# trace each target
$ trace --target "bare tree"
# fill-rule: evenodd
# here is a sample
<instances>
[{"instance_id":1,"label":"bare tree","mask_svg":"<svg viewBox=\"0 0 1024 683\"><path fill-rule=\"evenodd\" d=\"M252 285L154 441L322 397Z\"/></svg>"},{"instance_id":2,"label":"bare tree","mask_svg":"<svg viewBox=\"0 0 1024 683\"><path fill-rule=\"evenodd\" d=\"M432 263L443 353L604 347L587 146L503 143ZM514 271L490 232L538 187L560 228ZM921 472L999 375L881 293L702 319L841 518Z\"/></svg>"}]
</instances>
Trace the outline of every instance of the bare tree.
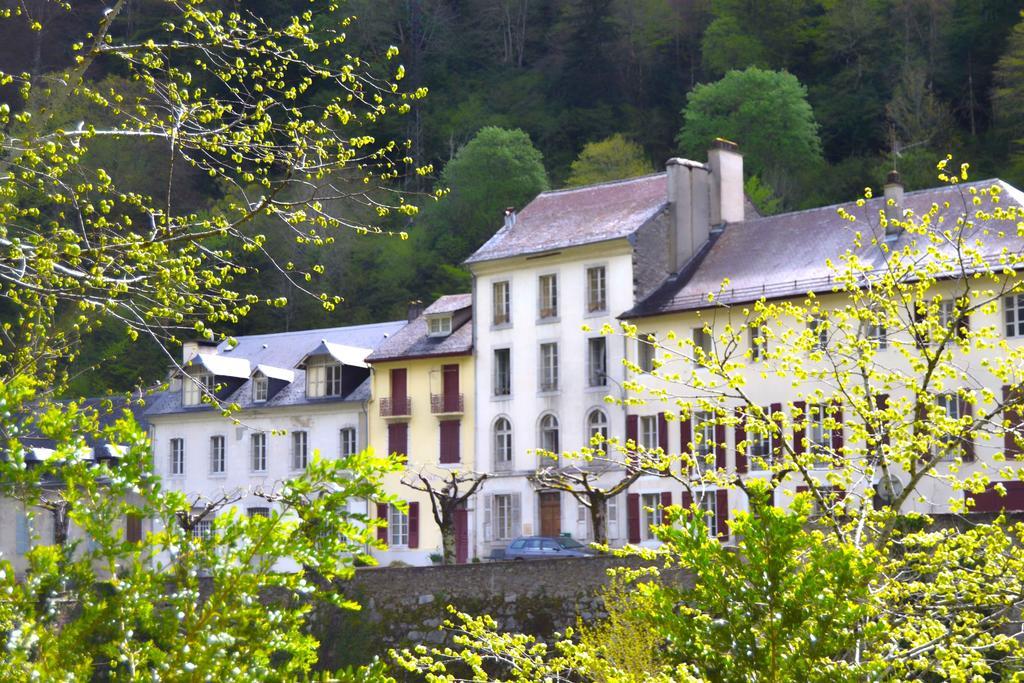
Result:
<instances>
[{"instance_id":1,"label":"bare tree","mask_svg":"<svg viewBox=\"0 0 1024 683\"><path fill-rule=\"evenodd\" d=\"M441 474L429 474L422 471L413 477L409 475L401 480L403 485L429 495L433 517L441 532L442 538L442 564L454 564L456 559L455 513L477 490L488 477L484 473L449 471Z\"/></svg>"}]
</instances>

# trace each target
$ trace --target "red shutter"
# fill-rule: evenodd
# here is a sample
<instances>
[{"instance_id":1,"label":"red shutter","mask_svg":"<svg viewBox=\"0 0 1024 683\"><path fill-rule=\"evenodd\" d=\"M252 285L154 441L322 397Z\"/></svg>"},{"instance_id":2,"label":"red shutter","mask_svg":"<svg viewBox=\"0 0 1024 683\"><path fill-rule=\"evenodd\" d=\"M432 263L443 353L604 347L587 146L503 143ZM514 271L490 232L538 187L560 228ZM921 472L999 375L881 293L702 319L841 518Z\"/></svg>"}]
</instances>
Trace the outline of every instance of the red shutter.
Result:
<instances>
[{"instance_id":1,"label":"red shutter","mask_svg":"<svg viewBox=\"0 0 1024 683\"><path fill-rule=\"evenodd\" d=\"M459 401L459 365L456 364L442 365L443 389L443 406L445 412L456 412L460 410Z\"/></svg>"},{"instance_id":2,"label":"red shutter","mask_svg":"<svg viewBox=\"0 0 1024 683\"><path fill-rule=\"evenodd\" d=\"M798 485L796 488L796 493L798 494L805 493L809 491L809 487L806 485Z\"/></svg>"},{"instance_id":3,"label":"red shutter","mask_svg":"<svg viewBox=\"0 0 1024 683\"><path fill-rule=\"evenodd\" d=\"M404 422L398 422L388 424L388 450L389 454L393 454L397 453L404 456L407 455L408 446L407 442L408 430L408 424Z\"/></svg>"},{"instance_id":4,"label":"red shutter","mask_svg":"<svg viewBox=\"0 0 1024 683\"><path fill-rule=\"evenodd\" d=\"M793 447L793 451L798 454L806 452L805 444L807 419L807 406L805 401L794 401L794 414L793 419L794 423L793 432L794 440ZM795 413L801 413L798 418Z\"/></svg>"},{"instance_id":5,"label":"red shutter","mask_svg":"<svg viewBox=\"0 0 1024 683\"><path fill-rule=\"evenodd\" d=\"M445 420L440 423L440 463L445 464L458 463L460 460L460 432L461 422L458 420Z\"/></svg>"},{"instance_id":6,"label":"red shutter","mask_svg":"<svg viewBox=\"0 0 1024 683\"><path fill-rule=\"evenodd\" d=\"M742 442L746 441L745 412L743 408L738 407L735 410L736 423L734 432L735 442L735 468L737 473L744 473L748 472L747 454Z\"/></svg>"},{"instance_id":7,"label":"red shutter","mask_svg":"<svg viewBox=\"0 0 1024 683\"><path fill-rule=\"evenodd\" d=\"M1020 481L991 482L982 493L976 495L965 491L965 499L974 500L975 505L969 509L974 512L998 512L1002 510L1012 511L1017 510L1024 510L1024 482ZM1000 496L994 488L996 483L1001 483L1006 491L1006 496Z\"/></svg>"},{"instance_id":8,"label":"red shutter","mask_svg":"<svg viewBox=\"0 0 1024 683\"><path fill-rule=\"evenodd\" d=\"M418 548L419 542L419 502L410 502L408 505L408 548Z\"/></svg>"},{"instance_id":9,"label":"red shutter","mask_svg":"<svg viewBox=\"0 0 1024 683\"><path fill-rule=\"evenodd\" d=\"M838 425L832 430L831 437L831 447L836 457L842 457L844 444L843 421L843 410L842 403L837 400L832 403L832 413L831 417Z\"/></svg>"},{"instance_id":10,"label":"red shutter","mask_svg":"<svg viewBox=\"0 0 1024 683\"><path fill-rule=\"evenodd\" d=\"M1015 437L1024 423L1022 416L1024 409L1021 402L1021 388L1004 385L1002 389L1003 398L1004 440L1004 453L1006 457L1014 459L1020 457L1022 450ZM1024 435L1020 440L1024 443Z\"/></svg>"},{"instance_id":11,"label":"red shutter","mask_svg":"<svg viewBox=\"0 0 1024 683\"><path fill-rule=\"evenodd\" d=\"M657 417L658 421L658 445L666 454L669 452L668 435L668 425L665 413L663 412L659 412Z\"/></svg>"},{"instance_id":12,"label":"red shutter","mask_svg":"<svg viewBox=\"0 0 1024 683\"><path fill-rule=\"evenodd\" d=\"M672 505L672 493L669 491L665 491L660 493L661 507L659 518L661 524L666 524L668 521L665 511L665 509Z\"/></svg>"},{"instance_id":13,"label":"red shutter","mask_svg":"<svg viewBox=\"0 0 1024 683\"><path fill-rule=\"evenodd\" d=\"M716 531L719 537L724 540L728 538L729 534L728 521L729 517L728 500L728 489L720 489L716 491Z\"/></svg>"},{"instance_id":14,"label":"red shutter","mask_svg":"<svg viewBox=\"0 0 1024 683\"><path fill-rule=\"evenodd\" d=\"M973 437L973 429L969 429L967 433L961 438L960 443L962 451L962 460L965 462L973 462L975 459L975 449ZM973 405L962 398L958 397L960 405L961 414L971 418L973 425Z\"/></svg>"},{"instance_id":15,"label":"red shutter","mask_svg":"<svg viewBox=\"0 0 1024 683\"><path fill-rule=\"evenodd\" d=\"M716 460L716 468L723 470L727 467L727 449L726 426L719 421L717 421L714 428Z\"/></svg>"},{"instance_id":16,"label":"red shutter","mask_svg":"<svg viewBox=\"0 0 1024 683\"><path fill-rule=\"evenodd\" d=\"M784 440L784 433L782 427L784 420L780 419L776 420L775 415L782 412L782 403L770 403L771 421L776 423L777 431L773 431L773 447L772 458L780 458L784 452L783 444Z\"/></svg>"},{"instance_id":17,"label":"red shutter","mask_svg":"<svg viewBox=\"0 0 1024 683\"><path fill-rule=\"evenodd\" d=\"M640 527L641 522L640 495L635 493L631 493L627 495L627 521L628 543L639 543L641 540Z\"/></svg>"},{"instance_id":18,"label":"red shutter","mask_svg":"<svg viewBox=\"0 0 1024 683\"><path fill-rule=\"evenodd\" d=\"M128 514L126 517L126 532L125 537L127 542L132 543L139 543L142 539L142 517L132 514Z\"/></svg>"},{"instance_id":19,"label":"red shutter","mask_svg":"<svg viewBox=\"0 0 1024 683\"><path fill-rule=\"evenodd\" d=\"M691 444L693 440L692 431L692 422L693 418L692 415L690 417L680 420L680 453L691 453L692 451Z\"/></svg>"},{"instance_id":20,"label":"red shutter","mask_svg":"<svg viewBox=\"0 0 1024 683\"><path fill-rule=\"evenodd\" d=\"M377 539L383 543L387 543L387 527L389 507L388 504L382 503L376 503L376 515L378 519L383 520L384 524L377 527Z\"/></svg>"}]
</instances>

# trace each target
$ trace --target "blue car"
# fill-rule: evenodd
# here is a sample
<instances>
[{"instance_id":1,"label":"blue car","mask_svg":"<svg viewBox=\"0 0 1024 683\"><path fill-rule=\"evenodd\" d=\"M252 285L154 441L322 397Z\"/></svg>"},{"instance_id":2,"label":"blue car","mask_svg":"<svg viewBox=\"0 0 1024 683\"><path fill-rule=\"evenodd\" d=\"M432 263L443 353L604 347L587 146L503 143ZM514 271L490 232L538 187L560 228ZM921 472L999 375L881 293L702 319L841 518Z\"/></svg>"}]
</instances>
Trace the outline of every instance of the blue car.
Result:
<instances>
[{"instance_id":1,"label":"blue car","mask_svg":"<svg viewBox=\"0 0 1024 683\"><path fill-rule=\"evenodd\" d=\"M504 559L511 560L554 558L591 557L597 553L589 547L570 537L529 536L516 538L506 547Z\"/></svg>"}]
</instances>

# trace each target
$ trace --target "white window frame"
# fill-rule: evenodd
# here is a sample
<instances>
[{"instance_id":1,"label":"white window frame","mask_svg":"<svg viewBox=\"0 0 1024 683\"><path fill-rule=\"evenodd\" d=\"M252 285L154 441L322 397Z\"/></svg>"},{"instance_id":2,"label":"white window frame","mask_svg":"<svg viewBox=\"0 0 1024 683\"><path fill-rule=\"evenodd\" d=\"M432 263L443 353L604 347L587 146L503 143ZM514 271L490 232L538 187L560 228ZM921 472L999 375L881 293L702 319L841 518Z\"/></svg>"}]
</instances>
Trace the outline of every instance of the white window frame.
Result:
<instances>
[{"instance_id":1,"label":"white window frame","mask_svg":"<svg viewBox=\"0 0 1024 683\"><path fill-rule=\"evenodd\" d=\"M389 547L407 547L409 540L409 522L408 513L402 510L395 505L389 504L388 508L387 533Z\"/></svg>"},{"instance_id":2,"label":"white window frame","mask_svg":"<svg viewBox=\"0 0 1024 683\"><path fill-rule=\"evenodd\" d=\"M642 332L644 333L638 333L636 338L637 344L637 365L642 372L653 372L657 353L656 342L648 341L648 337L654 337L653 333Z\"/></svg>"},{"instance_id":3,"label":"white window frame","mask_svg":"<svg viewBox=\"0 0 1024 683\"><path fill-rule=\"evenodd\" d=\"M933 455L938 456L939 462L952 462L963 455L963 449L956 436L950 435L938 438L932 448ZM964 417L961 413L963 405L959 396L956 392L948 392L936 395L936 404L945 410L947 418L951 420L958 420Z\"/></svg>"},{"instance_id":4,"label":"white window frame","mask_svg":"<svg viewBox=\"0 0 1024 683\"><path fill-rule=\"evenodd\" d=\"M499 327L511 325L511 307L510 294L511 286L509 280L492 281L492 327Z\"/></svg>"},{"instance_id":5,"label":"white window frame","mask_svg":"<svg viewBox=\"0 0 1024 683\"><path fill-rule=\"evenodd\" d=\"M704 329L704 326L692 328L692 339L694 347L693 358L693 362L695 366L702 367L706 366L712 355L713 351L713 344L712 335ZM699 359L697 348L703 349L705 359L703 362Z\"/></svg>"},{"instance_id":6,"label":"white window frame","mask_svg":"<svg viewBox=\"0 0 1024 683\"><path fill-rule=\"evenodd\" d=\"M806 435L809 452L815 456L813 467L817 469L826 468L830 465L830 456L832 445L832 430L826 427L825 423L828 418L828 408L826 404L816 403L807 405L806 426Z\"/></svg>"},{"instance_id":7,"label":"white window frame","mask_svg":"<svg viewBox=\"0 0 1024 683\"><path fill-rule=\"evenodd\" d=\"M538 388L539 392L554 392L559 390L559 350L557 342L544 342L539 345L539 371Z\"/></svg>"},{"instance_id":8,"label":"white window frame","mask_svg":"<svg viewBox=\"0 0 1024 683\"><path fill-rule=\"evenodd\" d=\"M297 430L291 432L291 463L292 469L297 471L304 470L308 467L309 461L309 453L308 432L303 430Z\"/></svg>"},{"instance_id":9,"label":"white window frame","mask_svg":"<svg viewBox=\"0 0 1024 683\"><path fill-rule=\"evenodd\" d=\"M815 315L808 322L808 328L816 338L811 350L826 350L828 346L828 330L823 316Z\"/></svg>"},{"instance_id":10,"label":"white window frame","mask_svg":"<svg viewBox=\"0 0 1024 683\"><path fill-rule=\"evenodd\" d=\"M692 472L695 476L701 476L706 472L715 470L717 466L717 458L715 438L715 432L716 422L714 414L710 411L694 411L691 417L692 435L694 442L694 466ZM709 465L708 461L709 457L713 460Z\"/></svg>"},{"instance_id":11,"label":"white window frame","mask_svg":"<svg viewBox=\"0 0 1024 683\"><path fill-rule=\"evenodd\" d=\"M557 416L553 413L546 413L540 417L538 424L538 447L542 450L550 452L556 455L560 453L560 423Z\"/></svg>"},{"instance_id":12,"label":"white window frame","mask_svg":"<svg viewBox=\"0 0 1024 683\"><path fill-rule=\"evenodd\" d=\"M269 378L261 375L253 377L252 392L252 399L254 403L263 403L268 400L269 390Z\"/></svg>"},{"instance_id":13,"label":"white window frame","mask_svg":"<svg viewBox=\"0 0 1024 683\"><path fill-rule=\"evenodd\" d=\"M717 491L705 491L697 494L698 504L700 509L704 516L704 521L709 537L713 538L717 536L717 521L718 517L717 502Z\"/></svg>"},{"instance_id":14,"label":"white window frame","mask_svg":"<svg viewBox=\"0 0 1024 683\"><path fill-rule=\"evenodd\" d=\"M657 540L656 536L653 532L651 526L661 525L661 494L656 492L654 493L641 493L641 541L650 541Z\"/></svg>"},{"instance_id":15,"label":"white window frame","mask_svg":"<svg viewBox=\"0 0 1024 683\"><path fill-rule=\"evenodd\" d=\"M876 324L872 323L867 326L867 339L873 343L878 350L884 350L888 348L888 332L886 326L880 323Z\"/></svg>"},{"instance_id":16,"label":"white window frame","mask_svg":"<svg viewBox=\"0 0 1024 683\"><path fill-rule=\"evenodd\" d=\"M747 448L748 460L752 469L756 466L753 458L761 458L769 468L774 462L775 454L774 431L769 427L766 434L746 432ZM762 407L767 422L771 422L771 412L770 407L766 408ZM762 471L758 469L753 471Z\"/></svg>"},{"instance_id":17,"label":"white window frame","mask_svg":"<svg viewBox=\"0 0 1024 683\"><path fill-rule=\"evenodd\" d=\"M358 450L357 430L354 426L343 427L339 431L339 448L341 457L347 457L355 454Z\"/></svg>"},{"instance_id":18,"label":"white window frame","mask_svg":"<svg viewBox=\"0 0 1024 683\"><path fill-rule=\"evenodd\" d=\"M607 452L607 441L609 434L609 423L607 415L601 408L595 408L588 412L586 420L586 446L596 451ZM599 434L602 435L605 443L601 445L593 445L593 438ZM594 419L596 415L598 419Z\"/></svg>"},{"instance_id":19,"label":"white window frame","mask_svg":"<svg viewBox=\"0 0 1024 683\"><path fill-rule=\"evenodd\" d=\"M642 447L648 450L653 450L659 447L659 420L657 415L643 415L639 416L638 433L639 440Z\"/></svg>"},{"instance_id":20,"label":"white window frame","mask_svg":"<svg viewBox=\"0 0 1024 683\"><path fill-rule=\"evenodd\" d=\"M505 415L500 415L494 421L491 432L492 436L492 446L494 467L495 471L505 471L513 469L514 458L513 443L513 433L511 421Z\"/></svg>"},{"instance_id":21,"label":"white window frame","mask_svg":"<svg viewBox=\"0 0 1024 683\"><path fill-rule=\"evenodd\" d=\"M196 522L191 531L191 536L196 539L203 540L209 540L213 537L214 529L214 520L210 519L203 519Z\"/></svg>"},{"instance_id":22,"label":"white window frame","mask_svg":"<svg viewBox=\"0 0 1024 683\"><path fill-rule=\"evenodd\" d=\"M763 328L757 327L752 327L748 329L748 340L751 353L751 361L758 362L765 360L768 348L768 340Z\"/></svg>"},{"instance_id":23,"label":"white window frame","mask_svg":"<svg viewBox=\"0 0 1024 683\"><path fill-rule=\"evenodd\" d=\"M316 398L337 397L341 395L341 386L342 364L329 356L319 356L308 359L306 366L306 392L308 398Z\"/></svg>"},{"instance_id":24,"label":"white window frame","mask_svg":"<svg viewBox=\"0 0 1024 683\"><path fill-rule=\"evenodd\" d=\"M215 386L215 378L213 374L206 371L200 371L193 374L187 372L182 379L182 404L185 406L197 406L202 404L203 396L209 394L213 394Z\"/></svg>"},{"instance_id":25,"label":"white window frame","mask_svg":"<svg viewBox=\"0 0 1024 683\"><path fill-rule=\"evenodd\" d=\"M556 320L558 317L558 277L557 273L549 273L538 276L538 320Z\"/></svg>"},{"instance_id":26,"label":"white window frame","mask_svg":"<svg viewBox=\"0 0 1024 683\"><path fill-rule=\"evenodd\" d=\"M250 518L258 516L260 517L269 518L271 511L269 507L263 506L246 507L246 515Z\"/></svg>"},{"instance_id":27,"label":"white window frame","mask_svg":"<svg viewBox=\"0 0 1024 683\"><path fill-rule=\"evenodd\" d=\"M210 437L210 474L215 475L225 474L226 466L226 438L222 435L214 435Z\"/></svg>"},{"instance_id":28,"label":"white window frame","mask_svg":"<svg viewBox=\"0 0 1024 683\"><path fill-rule=\"evenodd\" d=\"M449 336L452 331L452 315L444 315L442 316L432 316L428 318L428 337L442 337Z\"/></svg>"},{"instance_id":29,"label":"white window frame","mask_svg":"<svg viewBox=\"0 0 1024 683\"><path fill-rule=\"evenodd\" d=\"M607 338L603 336L596 337L591 337L587 339L587 381L589 387L607 387Z\"/></svg>"},{"instance_id":30,"label":"white window frame","mask_svg":"<svg viewBox=\"0 0 1024 683\"><path fill-rule=\"evenodd\" d=\"M262 473L267 471L267 434L264 432L257 432L250 435L250 471Z\"/></svg>"},{"instance_id":31,"label":"white window frame","mask_svg":"<svg viewBox=\"0 0 1024 683\"><path fill-rule=\"evenodd\" d=\"M519 530L515 528L517 513L516 509L518 495L510 493L500 493L491 495L491 536L494 541L506 541L511 540L519 535Z\"/></svg>"},{"instance_id":32,"label":"white window frame","mask_svg":"<svg viewBox=\"0 0 1024 683\"><path fill-rule=\"evenodd\" d=\"M1004 330L1005 336L1009 338L1024 337L1024 293L1007 295L1003 297L1004 319Z\"/></svg>"},{"instance_id":33,"label":"white window frame","mask_svg":"<svg viewBox=\"0 0 1024 683\"><path fill-rule=\"evenodd\" d=\"M609 540L615 539L619 538L619 504L618 502L619 496L615 495L608 498L606 502L606 526L607 536Z\"/></svg>"},{"instance_id":34,"label":"white window frame","mask_svg":"<svg viewBox=\"0 0 1024 683\"><path fill-rule=\"evenodd\" d=\"M586 283L586 313L591 314L601 313L607 311L607 270L605 265L595 265L587 268L585 273Z\"/></svg>"},{"instance_id":35,"label":"white window frame","mask_svg":"<svg viewBox=\"0 0 1024 683\"><path fill-rule=\"evenodd\" d=\"M512 396L512 378L511 369L512 363L511 348L494 348L493 359L493 396L505 398ZM504 359L502 362L498 359Z\"/></svg>"},{"instance_id":36,"label":"white window frame","mask_svg":"<svg viewBox=\"0 0 1024 683\"><path fill-rule=\"evenodd\" d=\"M185 473L185 454L184 439L179 437L169 439L169 470L171 476L183 476Z\"/></svg>"}]
</instances>

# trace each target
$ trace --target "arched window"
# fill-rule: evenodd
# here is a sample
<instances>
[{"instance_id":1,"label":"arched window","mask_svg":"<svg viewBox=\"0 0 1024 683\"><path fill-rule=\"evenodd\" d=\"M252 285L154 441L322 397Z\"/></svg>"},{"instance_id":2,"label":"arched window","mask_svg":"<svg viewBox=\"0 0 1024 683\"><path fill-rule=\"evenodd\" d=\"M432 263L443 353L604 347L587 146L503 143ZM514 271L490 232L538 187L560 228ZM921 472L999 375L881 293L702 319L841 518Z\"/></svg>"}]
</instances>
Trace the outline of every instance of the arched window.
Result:
<instances>
[{"instance_id":1,"label":"arched window","mask_svg":"<svg viewBox=\"0 0 1024 683\"><path fill-rule=\"evenodd\" d=\"M586 434L586 446L595 450L606 451L606 446L602 443L599 445L594 443L593 439L600 434L602 442L607 442L608 436L608 420L606 414L600 409L594 409L587 415Z\"/></svg>"},{"instance_id":2,"label":"arched window","mask_svg":"<svg viewBox=\"0 0 1024 683\"><path fill-rule=\"evenodd\" d=\"M512 469L513 465L512 434L512 429L510 421L504 417L498 417L493 424L493 444L494 466L495 470L507 470Z\"/></svg>"},{"instance_id":3,"label":"arched window","mask_svg":"<svg viewBox=\"0 0 1024 683\"><path fill-rule=\"evenodd\" d=\"M549 413L542 417L539 424L539 448L556 454L560 452L559 425L557 417Z\"/></svg>"}]
</instances>

